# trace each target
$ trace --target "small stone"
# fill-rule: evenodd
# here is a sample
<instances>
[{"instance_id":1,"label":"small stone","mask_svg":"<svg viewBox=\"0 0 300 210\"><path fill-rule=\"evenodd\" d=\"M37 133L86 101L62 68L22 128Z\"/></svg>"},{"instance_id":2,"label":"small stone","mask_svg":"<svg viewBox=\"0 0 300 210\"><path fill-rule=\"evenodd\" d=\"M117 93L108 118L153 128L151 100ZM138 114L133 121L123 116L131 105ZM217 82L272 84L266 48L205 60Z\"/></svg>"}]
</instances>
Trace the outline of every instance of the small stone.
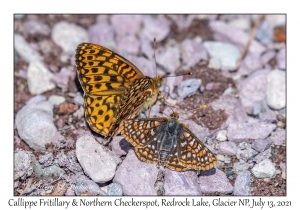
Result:
<instances>
[{"instance_id":1,"label":"small stone","mask_svg":"<svg viewBox=\"0 0 300 210\"><path fill-rule=\"evenodd\" d=\"M167 168L165 169L164 186L165 195L167 196L174 195L172 196L184 195L190 195L188 196L195 195L202 195L198 182L196 173L193 171L179 172L171 170Z\"/></svg>"},{"instance_id":2,"label":"small stone","mask_svg":"<svg viewBox=\"0 0 300 210\"><path fill-rule=\"evenodd\" d=\"M70 114L74 112L79 109L78 105L76 105L69 103L63 103L61 104L60 104L59 108L59 112L62 114Z\"/></svg>"},{"instance_id":3,"label":"small stone","mask_svg":"<svg viewBox=\"0 0 300 210\"><path fill-rule=\"evenodd\" d=\"M120 166L118 168L115 176L113 182L118 183L122 187L123 191L123 195L158 195L154 187L157 178L158 172L156 165L140 161L135 154L133 150L130 150Z\"/></svg>"},{"instance_id":4,"label":"small stone","mask_svg":"<svg viewBox=\"0 0 300 210\"><path fill-rule=\"evenodd\" d=\"M286 69L286 48L284 47L282 48L281 48L277 54L276 59L278 68L284 70Z\"/></svg>"},{"instance_id":5,"label":"small stone","mask_svg":"<svg viewBox=\"0 0 300 210\"><path fill-rule=\"evenodd\" d=\"M226 141L227 139L227 135L226 137L227 133L227 130L220 130L217 135L216 139L220 141Z\"/></svg>"},{"instance_id":6,"label":"small stone","mask_svg":"<svg viewBox=\"0 0 300 210\"><path fill-rule=\"evenodd\" d=\"M84 115L84 110L83 106L80 106L78 110L73 113L73 116L77 118L77 119L81 119Z\"/></svg>"},{"instance_id":7,"label":"small stone","mask_svg":"<svg viewBox=\"0 0 300 210\"><path fill-rule=\"evenodd\" d=\"M274 132L272 132L270 137L268 138L271 140L274 145L281 145L286 144L286 130L281 128L277 128Z\"/></svg>"},{"instance_id":8,"label":"small stone","mask_svg":"<svg viewBox=\"0 0 300 210\"><path fill-rule=\"evenodd\" d=\"M281 177L283 178L281 179L286 179L286 174L287 173L283 172Z\"/></svg>"},{"instance_id":9,"label":"small stone","mask_svg":"<svg viewBox=\"0 0 300 210\"><path fill-rule=\"evenodd\" d=\"M140 45L140 41L134 35L130 36L129 35L125 36L124 35L117 39L117 47L119 51L122 54L137 54L139 51Z\"/></svg>"},{"instance_id":10,"label":"small stone","mask_svg":"<svg viewBox=\"0 0 300 210\"><path fill-rule=\"evenodd\" d=\"M180 85L178 87L178 93L180 97L184 98L188 97L192 95L200 88L201 84L201 80L197 79L187 79L180 83Z\"/></svg>"},{"instance_id":11,"label":"small stone","mask_svg":"<svg viewBox=\"0 0 300 210\"><path fill-rule=\"evenodd\" d=\"M268 80L267 91L267 95L266 93L267 98L267 102L270 107L274 109L280 109L285 108L286 104L286 85L285 72L280 70L273 70L268 76L267 82Z\"/></svg>"},{"instance_id":12,"label":"small stone","mask_svg":"<svg viewBox=\"0 0 300 210\"><path fill-rule=\"evenodd\" d=\"M286 163L280 163L280 167L282 172L285 173L286 171Z\"/></svg>"},{"instance_id":13,"label":"small stone","mask_svg":"<svg viewBox=\"0 0 300 210\"><path fill-rule=\"evenodd\" d=\"M45 36L49 35L51 30L48 25L45 24L37 20L29 20L24 23L24 27L25 33L27 33L33 35L41 35Z\"/></svg>"},{"instance_id":14,"label":"small stone","mask_svg":"<svg viewBox=\"0 0 300 210\"><path fill-rule=\"evenodd\" d=\"M81 196L85 195L88 196L103 195L107 195L104 191L100 189L100 188L96 183L91 180L79 180L76 185L75 189L75 193L77 196Z\"/></svg>"},{"instance_id":15,"label":"small stone","mask_svg":"<svg viewBox=\"0 0 300 210\"><path fill-rule=\"evenodd\" d=\"M110 183L112 184L108 185L108 190L107 195L110 196L122 196L122 188L119 184L115 183Z\"/></svg>"},{"instance_id":16,"label":"small stone","mask_svg":"<svg viewBox=\"0 0 300 210\"><path fill-rule=\"evenodd\" d=\"M79 162L82 167L87 175L94 181L98 183L104 183L110 181L114 177L117 166L122 160L118 157L111 151L107 149L96 141L91 135L83 135L78 138L76 142L76 155Z\"/></svg>"},{"instance_id":17,"label":"small stone","mask_svg":"<svg viewBox=\"0 0 300 210\"><path fill-rule=\"evenodd\" d=\"M255 36L256 39L260 41L260 42L264 44L268 44L272 43L273 30L272 26L267 22L269 21L263 20L260 25Z\"/></svg>"},{"instance_id":18,"label":"small stone","mask_svg":"<svg viewBox=\"0 0 300 210\"><path fill-rule=\"evenodd\" d=\"M254 161L257 163L259 163L264 160L270 158L272 156L271 152L271 148L268 148L268 149L260 153L254 157Z\"/></svg>"},{"instance_id":19,"label":"small stone","mask_svg":"<svg viewBox=\"0 0 300 210\"><path fill-rule=\"evenodd\" d=\"M14 179L15 181L20 179L20 178L24 179L27 177L31 176L31 175L33 171L33 165L35 161L35 157L32 152L27 151L20 149L17 148L14 154Z\"/></svg>"},{"instance_id":20,"label":"small stone","mask_svg":"<svg viewBox=\"0 0 300 210\"><path fill-rule=\"evenodd\" d=\"M204 193L213 193L217 192L226 194L231 193L232 193L234 189L232 185L230 183L224 172L218 169L216 169L216 173L212 175L206 176L200 174L199 180L201 192Z\"/></svg>"},{"instance_id":21,"label":"small stone","mask_svg":"<svg viewBox=\"0 0 300 210\"><path fill-rule=\"evenodd\" d=\"M234 173L239 174L243 171L248 169L250 166L249 164L244 162L245 163L240 162L236 162L235 164L234 162L233 171Z\"/></svg>"},{"instance_id":22,"label":"small stone","mask_svg":"<svg viewBox=\"0 0 300 210\"><path fill-rule=\"evenodd\" d=\"M79 92L77 92L73 100L74 103L80 106L83 106L84 102L84 100L82 94Z\"/></svg>"},{"instance_id":23,"label":"small stone","mask_svg":"<svg viewBox=\"0 0 300 210\"><path fill-rule=\"evenodd\" d=\"M15 49L20 56L27 62L29 63L36 60L41 60L41 55L28 44L24 38L24 37L18 34L15 34L14 41L15 45Z\"/></svg>"},{"instance_id":24,"label":"small stone","mask_svg":"<svg viewBox=\"0 0 300 210\"><path fill-rule=\"evenodd\" d=\"M51 153L47 153L44 155L39 155L39 163L43 165L43 167L47 167L48 166L53 165L53 154Z\"/></svg>"},{"instance_id":25,"label":"small stone","mask_svg":"<svg viewBox=\"0 0 300 210\"><path fill-rule=\"evenodd\" d=\"M251 173L247 170L245 170L238 174L238 175L236 179L234 187L234 192L232 193L236 196L250 196L251 194Z\"/></svg>"},{"instance_id":26,"label":"small stone","mask_svg":"<svg viewBox=\"0 0 300 210\"><path fill-rule=\"evenodd\" d=\"M53 75L45 66L42 61L38 60L34 60L36 61L31 61L28 67L27 74L27 78L29 91L32 95L39 94L46 92L46 91L51 90L55 88L55 84L51 81L53 77Z\"/></svg>"},{"instance_id":27,"label":"small stone","mask_svg":"<svg viewBox=\"0 0 300 210\"><path fill-rule=\"evenodd\" d=\"M267 159L264 160L257 164L252 168L252 172L255 177L258 178L274 178L276 174L276 169L274 165L271 160Z\"/></svg>"},{"instance_id":28,"label":"small stone","mask_svg":"<svg viewBox=\"0 0 300 210\"><path fill-rule=\"evenodd\" d=\"M239 145L239 147L237 149L236 157L239 159L246 161L247 161L255 155L257 154L257 152L251 148L251 145L246 143L247 142L241 142Z\"/></svg>"},{"instance_id":29,"label":"small stone","mask_svg":"<svg viewBox=\"0 0 300 210\"><path fill-rule=\"evenodd\" d=\"M53 180L55 176L56 177L60 177L67 172L64 171L64 170L59 167L55 165L52 165L48 167L43 167L37 162L36 162L33 167L34 172L36 176L40 178L44 178L48 180Z\"/></svg>"},{"instance_id":30,"label":"small stone","mask_svg":"<svg viewBox=\"0 0 300 210\"><path fill-rule=\"evenodd\" d=\"M274 58L276 55L276 54L275 50L270 50L266 52L261 56L261 63L265 66L267 66L270 60Z\"/></svg>"},{"instance_id":31,"label":"small stone","mask_svg":"<svg viewBox=\"0 0 300 210\"><path fill-rule=\"evenodd\" d=\"M272 123L276 121L276 114L275 112L271 110L267 110L266 112L263 112L259 114L259 120L262 122L267 122Z\"/></svg>"},{"instance_id":32,"label":"small stone","mask_svg":"<svg viewBox=\"0 0 300 210\"><path fill-rule=\"evenodd\" d=\"M217 157L216 155L217 160L224 162L225 160L225 156L223 155L218 154Z\"/></svg>"},{"instance_id":33,"label":"small stone","mask_svg":"<svg viewBox=\"0 0 300 210\"><path fill-rule=\"evenodd\" d=\"M238 72L242 75L249 75L255 71L261 69L262 67L262 65L260 59L260 54L248 54L243 60L238 70Z\"/></svg>"},{"instance_id":34,"label":"small stone","mask_svg":"<svg viewBox=\"0 0 300 210\"><path fill-rule=\"evenodd\" d=\"M59 46L63 49L63 51L70 55L73 55L78 44L89 41L88 40L88 35L85 29L72 23L70 23L62 21L55 24L52 29L52 33L51 36L53 41Z\"/></svg>"},{"instance_id":35,"label":"small stone","mask_svg":"<svg viewBox=\"0 0 300 210\"><path fill-rule=\"evenodd\" d=\"M154 37L155 37L157 42L160 42L166 38L170 31L170 28L169 23L166 18L162 15L159 15L155 17L155 18L149 15L143 15L143 22L144 26L142 31L142 35L148 38L148 40L152 42Z\"/></svg>"},{"instance_id":36,"label":"small stone","mask_svg":"<svg viewBox=\"0 0 300 210\"><path fill-rule=\"evenodd\" d=\"M60 71L60 72L54 74L52 80L57 86L61 88L63 92L66 92L68 89L68 84L70 79L73 80L75 79L76 72L74 68L75 67L69 66L67 67L63 67Z\"/></svg>"},{"instance_id":37,"label":"small stone","mask_svg":"<svg viewBox=\"0 0 300 210\"><path fill-rule=\"evenodd\" d=\"M110 24L106 21L102 21L90 26L88 29L89 39L90 42L93 43L102 43L100 44L110 49L114 49L116 48L116 44L114 39L115 35L115 28Z\"/></svg>"},{"instance_id":38,"label":"small stone","mask_svg":"<svg viewBox=\"0 0 300 210\"><path fill-rule=\"evenodd\" d=\"M205 41L203 44L206 49L207 50L210 57L220 60L222 65L221 69L224 70L235 70L237 66L237 62L240 56L240 52L238 48L232 44L219 42L215 41Z\"/></svg>"},{"instance_id":39,"label":"small stone","mask_svg":"<svg viewBox=\"0 0 300 210\"><path fill-rule=\"evenodd\" d=\"M253 149L254 149L258 152L262 152L263 151L270 145L270 141L266 139L257 139L251 144L253 145L251 145Z\"/></svg>"},{"instance_id":40,"label":"small stone","mask_svg":"<svg viewBox=\"0 0 300 210\"><path fill-rule=\"evenodd\" d=\"M66 100L63 96L55 95L51 95L48 100L50 102L55 106L57 106L65 102Z\"/></svg>"},{"instance_id":41,"label":"small stone","mask_svg":"<svg viewBox=\"0 0 300 210\"><path fill-rule=\"evenodd\" d=\"M229 164L227 163L231 163L231 158L227 156L225 156L225 158L224 163Z\"/></svg>"},{"instance_id":42,"label":"small stone","mask_svg":"<svg viewBox=\"0 0 300 210\"><path fill-rule=\"evenodd\" d=\"M157 63L164 67L168 72L175 73L175 72L180 66L180 50L178 46L176 45L172 46L171 46L163 48L158 48L156 51L156 55Z\"/></svg>"},{"instance_id":43,"label":"small stone","mask_svg":"<svg viewBox=\"0 0 300 210\"><path fill-rule=\"evenodd\" d=\"M230 20L229 23L229 25L239 28L245 31L249 31L251 28L251 19L247 17L241 17L239 18Z\"/></svg>"},{"instance_id":44,"label":"small stone","mask_svg":"<svg viewBox=\"0 0 300 210\"><path fill-rule=\"evenodd\" d=\"M132 36L137 34L140 30L142 24L143 16L141 15L131 15L125 14L127 15L112 15L110 16L111 24L113 25L117 35L120 37L123 36L130 35Z\"/></svg>"},{"instance_id":45,"label":"small stone","mask_svg":"<svg viewBox=\"0 0 300 210\"><path fill-rule=\"evenodd\" d=\"M248 141L248 139L264 139L270 135L272 131L276 128L276 125L270 123L260 122L256 122L252 123L246 123L230 124L228 128L228 132L227 136L229 141L232 141L236 143L239 143L243 141Z\"/></svg>"},{"instance_id":46,"label":"small stone","mask_svg":"<svg viewBox=\"0 0 300 210\"><path fill-rule=\"evenodd\" d=\"M236 144L234 142L230 142L226 141L227 142L222 142L219 144L219 148L218 153L220 154L229 155L227 156L232 156L236 154L237 150Z\"/></svg>"}]
</instances>

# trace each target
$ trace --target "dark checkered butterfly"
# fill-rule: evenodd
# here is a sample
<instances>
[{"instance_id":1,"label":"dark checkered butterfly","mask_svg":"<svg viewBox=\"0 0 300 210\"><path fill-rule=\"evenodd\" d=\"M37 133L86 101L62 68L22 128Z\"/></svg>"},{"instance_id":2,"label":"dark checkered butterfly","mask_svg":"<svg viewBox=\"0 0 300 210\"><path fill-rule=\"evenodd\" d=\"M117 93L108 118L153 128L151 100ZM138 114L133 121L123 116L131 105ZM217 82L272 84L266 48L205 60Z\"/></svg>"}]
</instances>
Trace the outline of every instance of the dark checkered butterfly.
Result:
<instances>
[{"instance_id":1,"label":"dark checkered butterfly","mask_svg":"<svg viewBox=\"0 0 300 210\"><path fill-rule=\"evenodd\" d=\"M121 132L124 137L128 141L134 146L136 154L141 161L152 163L168 167L172 170L181 171L185 171L190 169L201 170L203 171L211 169L216 166L217 161L215 156L205 145L200 139L195 136L185 124L179 122L179 116L177 112L173 112L169 117L141 118L124 120L120 126Z\"/></svg>"}]
</instances>

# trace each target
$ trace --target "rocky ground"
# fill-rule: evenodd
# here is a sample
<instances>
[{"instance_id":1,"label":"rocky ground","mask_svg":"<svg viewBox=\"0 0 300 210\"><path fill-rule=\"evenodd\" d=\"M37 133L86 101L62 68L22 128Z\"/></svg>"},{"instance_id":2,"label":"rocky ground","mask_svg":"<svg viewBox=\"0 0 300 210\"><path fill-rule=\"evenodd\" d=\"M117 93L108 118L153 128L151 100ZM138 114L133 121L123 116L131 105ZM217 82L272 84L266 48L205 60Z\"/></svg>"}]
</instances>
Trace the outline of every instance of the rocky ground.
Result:
<instances>
[{"instance_id":1,"label":"rocky ground","mask_svg":"<svg viewBox=\"0 0 300 210\"><path fill-rule=\"evenodd\" d=\"M15 15L14 92L14 190L14 195L208 195L267 195L286 196L286 73L285 16L281 15L89 15ZM139 161L131 145L121 136L116 136L108 146L104 146L106 142L101 136L91 131L84 118L82 90L77 79L74 61L75 47L82 42L90 42L102 45L119 53L135 64L144 74L152 77L156 75L152 41L156 37L156 58L158 75L173 75L192 71L192 75L165 78L161 90L167 100L180 115L180 120L214 152L218 160L217 167L212 170L198 173L194 171L178 172ZM159 99L151 110L151 116L168 116L172 110ZM258 30L241 62L238 61L246 47L256 26Z\"/></svg>"}]
</instances>

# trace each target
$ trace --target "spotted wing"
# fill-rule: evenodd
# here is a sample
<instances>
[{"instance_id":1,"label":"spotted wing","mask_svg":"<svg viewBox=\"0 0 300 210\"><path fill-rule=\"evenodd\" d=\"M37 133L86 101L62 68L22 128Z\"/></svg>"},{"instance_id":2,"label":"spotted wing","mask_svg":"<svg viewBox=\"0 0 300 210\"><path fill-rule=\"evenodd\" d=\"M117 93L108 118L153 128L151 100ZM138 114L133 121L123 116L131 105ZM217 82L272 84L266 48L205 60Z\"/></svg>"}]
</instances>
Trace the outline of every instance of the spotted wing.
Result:
<instances>
[{"instance_id":1,"label":"spotted wing","mask_svg":"<svg viewBox=\"0 0 300 210\"><path fill-rule=\"evenodd\" d=\"M217 161L215 156L200 139L195 136L189 129L186 125L182 124L181 123L181 128L179 133L178 136L178 143L177 148L178 154L178 158L181 164L186 167L192 169L205 171L210 169L216 166Z\"/></svg>"},{"instance_id":2,"label":"spotted wing","mask_svg":"<svg viewBox=\"0 0 300 210\"><path fill-rule=\"evenodd\" d=\"M139 69L126 59L108 49L98 45L89 43L83 43L78 45L75 55L75 59L79 81L83 89L84 93L85 117L90 126L95 132L100 133L105 136L108 134L110 126L115 122L120 106L120 102L125 89L135 80L143 76L142 72Z\"/></svg>"}]
</instances>

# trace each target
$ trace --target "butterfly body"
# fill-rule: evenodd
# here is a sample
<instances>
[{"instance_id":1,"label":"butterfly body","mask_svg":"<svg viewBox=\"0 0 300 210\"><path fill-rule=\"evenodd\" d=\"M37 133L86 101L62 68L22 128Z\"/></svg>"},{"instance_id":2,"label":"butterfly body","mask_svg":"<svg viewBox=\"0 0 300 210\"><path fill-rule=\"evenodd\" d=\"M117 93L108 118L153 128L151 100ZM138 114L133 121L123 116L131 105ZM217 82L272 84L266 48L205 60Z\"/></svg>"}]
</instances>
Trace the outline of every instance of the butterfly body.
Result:
<instances>
[{"instance_id":1,"label":"butterfly body","mask_svg":"<svg viewBox=\"0 0 300 210\"><path fill-rule=\"evenodd\" d=\"M216 165L216 158L212 152L193 134L185 124L179 122L178 118L178 113L175 112L171 114L169 118L164 117L132 119L125 120L121 123L120 128L123 136L134 146L136 154L140 160L147 162L165 166L173 170L180 171L185 171L190 169L201 170L208 170L212 168Z\"/></svg>"},{"instance_id":2,"label":"butterfly body","mask_svg":"<svg viewBox=\"0 0 300 210\"><path fill-rule=\"evenodd\" d=\"M78 77L84 93L84 101L85 117L91 129L110 140L115 135L119 132L119 124L125 119L133 118L138 114L151 106L155 103L160 85L162 81L161 77L152 78L144 75L138 68L125 58L106 48L92 43L82 43L76 48L75 59Z\"/></svg>"}]
</instances>

